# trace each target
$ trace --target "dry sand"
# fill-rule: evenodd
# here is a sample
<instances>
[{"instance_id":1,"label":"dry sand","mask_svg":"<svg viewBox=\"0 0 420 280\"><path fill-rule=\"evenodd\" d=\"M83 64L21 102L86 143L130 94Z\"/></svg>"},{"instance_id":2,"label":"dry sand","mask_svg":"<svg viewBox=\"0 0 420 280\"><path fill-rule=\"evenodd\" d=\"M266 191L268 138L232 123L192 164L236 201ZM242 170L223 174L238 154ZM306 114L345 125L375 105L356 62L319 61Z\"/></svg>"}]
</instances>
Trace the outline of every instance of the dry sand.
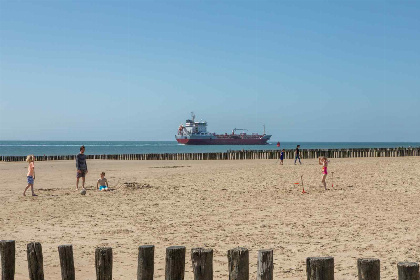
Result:
<instances>
[{"instance_id":1,"label":"dry sand","mask_svg":"<svg viewBox=\"0 0 420 280\"><path fill-rule=\"evenodd\" d=\"M71 161L37 162L35 187L39 197L22 197L27 167L25 163L0 163L0 239L12 239L17 241L16 279L28 279L26 255L26 243L38 240L43 245L45 279L61 279L57 246L64 244L73 244L77 279L95 279L94 251L97 246L112 246L114 255L114 279L136 279L138 245L155 244L155 279L164 279L165 248L172 245L184 245L187 249L185 279L193 279L189 250L195 247L209 247L214 249L214 279L228 279L227 250L239 246L250 249L250 278L256 279L257 250L267 248L274 249L274 279L305 279L305 258L311 256L334 256L336 279L357 279L356 259L360 257L375 257L381 259L381 275L383 279L397 279L397 261L420 261L420 157L397 158L331 159L327 181L330 190L324 191L320 184L321 169L316 160L303 160L303 165L293 165L292 160L286 160L283 167L273 160L221 161L110 161L94 160L88 161L89 171L87 178L88 193L84 197L75 191L75 163ZM105 171L113 191L106 193L92 190L101 171ZM135 182L141 185L149 183L150 187L133 189L123 186L124 182ZM300 186L293 184L299 182L301 174L308 194L302 195ZM333 170L335 188L331 190L331 174Z\"/></svg>"}]
</instances>

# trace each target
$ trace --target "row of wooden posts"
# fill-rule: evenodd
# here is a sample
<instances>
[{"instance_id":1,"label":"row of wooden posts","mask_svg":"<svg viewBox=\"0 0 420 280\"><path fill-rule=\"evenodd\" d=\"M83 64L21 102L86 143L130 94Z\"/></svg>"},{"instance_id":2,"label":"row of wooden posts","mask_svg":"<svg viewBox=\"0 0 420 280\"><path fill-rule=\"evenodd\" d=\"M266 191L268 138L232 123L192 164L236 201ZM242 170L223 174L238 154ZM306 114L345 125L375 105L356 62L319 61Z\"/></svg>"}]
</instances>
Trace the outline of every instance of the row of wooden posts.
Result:
<instances>
[{"instance_id":1,"label":"row of wooden posts","mask_svg":"<svg viewBox=\"0 0 420 280\"><path fill-rule=\"evenodd\" d=\"M191 260L195 280L213 280L213 250L208 248L193 248L191 252ZM229 280L249 280L249 254L248 249L239 247L227 251L228 260ZM165 280L184 280L185 262L186 248L182 246L171 246L166 249ZM308 257L306 261L307 280L334 280L334 257ZM154 245L145 245L138 248L137 280L153 280L154 274ZM27 244L27 255L29 275L29 280L44 280L43 257L41 244L37 242ZM95 251L96 280L112 280L113 258L112 247L98 247ZM15 240L2 240L0 244L0 251L2 274L2 280L14 280L15 270ZM60 245L58 249L60 261L62 280L75 280L75 272L72 245ZM371 258L357 259L358 280L380 280L380 260ZM258 250L257 271L257 280L273 280L273 250ZM398 280L420 280L419 264L414 262L401 262L397 264Z\"/></svg>"},{"instance_id":2,"label":"row of wooden posts","mask_svg":"<svg viewBox=\"0 0 420 280\"><path fill-rule=\"evenodd\" d=\"M206 153L183 153L131 154L105 155L87 155L87 159L118 160L234 160L257 159L279 159L281 150L242 150L240 151L214 152ZM321 156L325 156L329 158L344 158L367 157L392 157L415 156L420 156L420 146L413 148L387 148L343 149L304 149L300 150L300 157L303 159L317 158ZM42 156L35 156L36 161L67 160L75 160L76 155L46 155ZM0 156L0 161L9 162L26 160L26 156ZM285 159L294 159L295 153L294 149L285 150Z\"/></svg>"}]
</instances>

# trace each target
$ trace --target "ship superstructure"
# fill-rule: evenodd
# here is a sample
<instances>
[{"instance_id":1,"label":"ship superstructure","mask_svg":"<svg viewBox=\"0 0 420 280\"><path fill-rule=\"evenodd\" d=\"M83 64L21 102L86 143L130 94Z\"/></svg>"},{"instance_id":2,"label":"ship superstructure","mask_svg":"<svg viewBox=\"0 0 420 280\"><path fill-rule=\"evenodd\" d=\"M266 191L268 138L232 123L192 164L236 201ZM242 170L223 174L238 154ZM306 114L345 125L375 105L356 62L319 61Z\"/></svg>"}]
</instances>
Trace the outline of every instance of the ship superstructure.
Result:
<instances>
[{"instance_id":1,"label":"ship superstructure","mask_svg":"<svg viewBox=\"0 0 420 280\"><path fill-rule=\"evenodd\" d=\"M236 128L232 130L232 133L219 134L207 132L207 121L195 121L195 114L191 112L192 119L187 119L185 125L181 124L178 129L178 133L174 136L178 142L182 144L197 145L262 145L267 144L267 142L271 137L271 135L266 135L264 127L264 134L261 135L257 133L248 134L244 132L237 134L236 131L248 131L245 129L238 129Z\"/></svg>"}]
</instances>

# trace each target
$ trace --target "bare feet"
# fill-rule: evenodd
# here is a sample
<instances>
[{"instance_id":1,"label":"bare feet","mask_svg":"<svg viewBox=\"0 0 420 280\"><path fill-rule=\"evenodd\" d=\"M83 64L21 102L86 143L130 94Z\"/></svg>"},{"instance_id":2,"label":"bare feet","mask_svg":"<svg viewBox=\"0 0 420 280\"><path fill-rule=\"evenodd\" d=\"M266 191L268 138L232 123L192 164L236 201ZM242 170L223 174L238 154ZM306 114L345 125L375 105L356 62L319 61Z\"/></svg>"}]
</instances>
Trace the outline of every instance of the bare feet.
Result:
<instances>
[{"instance_id":1,"label":"bare feet","mask_svg":"<svg viewBox=\"0 0 420 280\"><path fill-rule=\"evenodd\" d=\"M32 193L32 196L39 196L34 193ZM26 196L26 193L24 191L23 196Z\"/></svg>"}]
</instances>

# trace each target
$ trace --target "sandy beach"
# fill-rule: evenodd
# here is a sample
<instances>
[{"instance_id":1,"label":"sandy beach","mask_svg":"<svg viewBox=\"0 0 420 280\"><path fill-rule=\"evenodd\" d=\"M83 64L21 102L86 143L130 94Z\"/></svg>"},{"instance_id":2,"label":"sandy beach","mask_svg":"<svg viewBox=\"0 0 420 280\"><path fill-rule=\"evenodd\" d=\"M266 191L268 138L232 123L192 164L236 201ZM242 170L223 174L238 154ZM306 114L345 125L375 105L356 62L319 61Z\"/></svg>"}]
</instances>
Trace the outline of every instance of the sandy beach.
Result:
<instances>
[{"instance_id":1,"label":"sandy beach","mask_svg":"<svg viewBox=\"0 0 420 280\"><path fill-rule=\"evenodd\" d=\"M23 197L22 193L26 184L26 163L0 163L0 177L2 182L0 190L0 239L16 239L16 280L28 279L26 244L32 241L41 242L43 248L45 279L61 279L57 246L64 244L73 244L77 279L95 279L94 251L97 246L112 246L114 256L114 279L136 279L138 245L155 244L155 279L164 279L165 263L165 247L182 244L187 250L185 279L193 279L189 250L195 247L208 247L214 249L214 279L228 279L227 250L240 246L250 249L250 279L256 278L257 250L270 248L274 250L274 279L302 279L306 278L305 259L312 256L334 256L336 279L357 279L356 259L362 257L373 257L381 259L381 275L383 279L397 279L397 261L420 261L420 157L391 158L332 159L327 180L328 192L321 187L321 169L316 159L303 160L303 165L295 165L288 159L282 167L274 160L216 161L114 161L88 160L87 193L85 197L75 191L75 163L71 161L36 162L36 176L35 187L38 197ZM105 170L112 192L98 192L94 190L101 171ZM301 195L301 186L293 183L299 182L302 174L306 193ZM331 188L331 172L334 172L334 189Z\"/></svg>"}]
</instances>

